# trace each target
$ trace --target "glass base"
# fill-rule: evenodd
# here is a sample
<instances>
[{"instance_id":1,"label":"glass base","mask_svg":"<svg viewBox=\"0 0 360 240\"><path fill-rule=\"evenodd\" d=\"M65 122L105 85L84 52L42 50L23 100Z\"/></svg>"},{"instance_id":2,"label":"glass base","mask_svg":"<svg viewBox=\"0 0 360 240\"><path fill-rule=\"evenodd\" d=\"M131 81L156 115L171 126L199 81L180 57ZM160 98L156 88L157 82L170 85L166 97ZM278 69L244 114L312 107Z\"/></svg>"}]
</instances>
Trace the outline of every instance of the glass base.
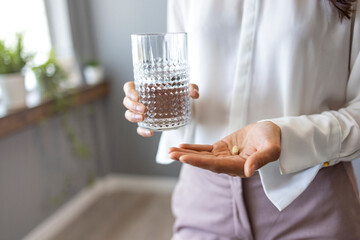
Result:
<instances>
[{"instance_id":1,"label":"glass base","mask_svg":"<svg viewBox=\"0 0 360 240\"><path fill-rule=\"evenodd\" d=\"M146 121L139 123L138 124L139 127L153 131L161 132L162 131L174 130L187 125L190 121L190 116L189 119L184 120L179 122L168 121L164 121L164 119L163 119L158 122L156 120L152 119L151 122Z\"/></svg>"},{"instance_id":2,"label":"glass base","mask_svg":"<svg viewBox=\"0 0 360 240\"><path fill-rule=\"evenodd\" d=\"M162 128L152 128L140 126L142 128L156 132L161 132L166 131L175 130L181 127L186 126L184 125L176 127Z\"/></svg>"}]
</instances>

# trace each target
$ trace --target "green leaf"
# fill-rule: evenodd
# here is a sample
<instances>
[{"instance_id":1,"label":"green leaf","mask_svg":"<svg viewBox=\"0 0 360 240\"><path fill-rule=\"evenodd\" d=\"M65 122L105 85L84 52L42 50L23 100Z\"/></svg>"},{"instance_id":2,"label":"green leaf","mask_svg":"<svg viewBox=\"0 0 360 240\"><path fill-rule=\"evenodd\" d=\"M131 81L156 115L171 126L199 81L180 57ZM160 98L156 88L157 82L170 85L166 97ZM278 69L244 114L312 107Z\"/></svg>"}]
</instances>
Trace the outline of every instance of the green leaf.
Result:
<instances>
[{"instance_id":1,"label":"green leaf","mask_svg":"<svg viewBox=\"0 0 360 240\"><path fill-rule=\"evenodd\" d=\"M23 38L23 34L18 33L16 36L16 44L14 47L8 46L6 46L4 41L0 39L0 74L4 74L15 73L21 72L24 67L27 63L29 61L34 57L30 54L26 54L24 51Z\"/></svg>"}]
</instances>

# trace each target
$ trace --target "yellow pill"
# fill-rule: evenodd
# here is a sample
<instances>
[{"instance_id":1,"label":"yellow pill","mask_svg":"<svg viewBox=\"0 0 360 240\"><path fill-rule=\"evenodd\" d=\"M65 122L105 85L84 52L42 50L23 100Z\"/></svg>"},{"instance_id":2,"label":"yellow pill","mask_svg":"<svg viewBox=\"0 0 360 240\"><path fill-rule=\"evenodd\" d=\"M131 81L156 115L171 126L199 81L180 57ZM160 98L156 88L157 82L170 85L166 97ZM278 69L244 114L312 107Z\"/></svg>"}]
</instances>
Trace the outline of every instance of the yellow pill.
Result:
<instances>
[{"instance_id":1,"label":"yellow pill","mask_svg":"<svg viewBox=\"0 0 360 240\"><path fill-rule=\"evenodd\" d=\"M233 146L231 151L232 155L238 155L239 154L239 150L238 146L235 145Z\"/></svg>"}]
</instances>

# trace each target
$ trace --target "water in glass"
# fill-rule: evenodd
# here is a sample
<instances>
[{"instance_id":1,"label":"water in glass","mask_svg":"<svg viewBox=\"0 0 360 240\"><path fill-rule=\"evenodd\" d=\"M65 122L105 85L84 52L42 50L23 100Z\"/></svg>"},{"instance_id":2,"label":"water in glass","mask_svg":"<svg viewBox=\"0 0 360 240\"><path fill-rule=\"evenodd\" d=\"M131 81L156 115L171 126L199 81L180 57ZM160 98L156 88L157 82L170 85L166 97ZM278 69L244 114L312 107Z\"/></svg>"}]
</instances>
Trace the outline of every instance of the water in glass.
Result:
<instances>
[{"instance_id":1,"label":"water in glass","mask_svg":"<svg viewBox=\"0 0 360 240\"><path fill-rule=\"evenodd\" d=\"M143 122L138 123L139 127L157 131L176 129L189 123L191 116L189 89L189 74L186 47L186 34L185 41L180 41L177 37L176 41L172 38L177 36L173 34L169 36L164 35L147 37L140 35L140 41L138 35L132 38L135 85L136 90L139 94L140 100L146 107L145 117ZM181 40L184 37L182 32Z\"/></svg>"}]
</instances>

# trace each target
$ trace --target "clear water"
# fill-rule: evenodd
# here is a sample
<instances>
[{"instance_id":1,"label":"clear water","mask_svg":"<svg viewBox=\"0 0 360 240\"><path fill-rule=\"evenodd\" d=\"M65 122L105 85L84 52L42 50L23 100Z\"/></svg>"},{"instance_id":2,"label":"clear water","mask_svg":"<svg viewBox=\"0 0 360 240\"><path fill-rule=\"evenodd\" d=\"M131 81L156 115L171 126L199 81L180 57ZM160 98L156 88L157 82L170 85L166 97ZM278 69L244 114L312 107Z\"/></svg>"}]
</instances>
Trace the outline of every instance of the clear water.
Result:
<instances>
[{"instance_id":1,"label":"clear water","mask_svg":"<svg viewBox=\"0 0 360 240\"><path fill-rule=\"evenodd\" d=\"M163 69L159 69L160 71L153 70L150 65L150 70L142 67L137 75L135 72L135 86L140 98L140 102L146 106L145 120L138 124L140 127L156 131L175 129L185 125L189 123L191 116L189 89L189 79L187 67L180 67L172 69L172 71L163 71Z\"/></svg>"}]
</instances>

